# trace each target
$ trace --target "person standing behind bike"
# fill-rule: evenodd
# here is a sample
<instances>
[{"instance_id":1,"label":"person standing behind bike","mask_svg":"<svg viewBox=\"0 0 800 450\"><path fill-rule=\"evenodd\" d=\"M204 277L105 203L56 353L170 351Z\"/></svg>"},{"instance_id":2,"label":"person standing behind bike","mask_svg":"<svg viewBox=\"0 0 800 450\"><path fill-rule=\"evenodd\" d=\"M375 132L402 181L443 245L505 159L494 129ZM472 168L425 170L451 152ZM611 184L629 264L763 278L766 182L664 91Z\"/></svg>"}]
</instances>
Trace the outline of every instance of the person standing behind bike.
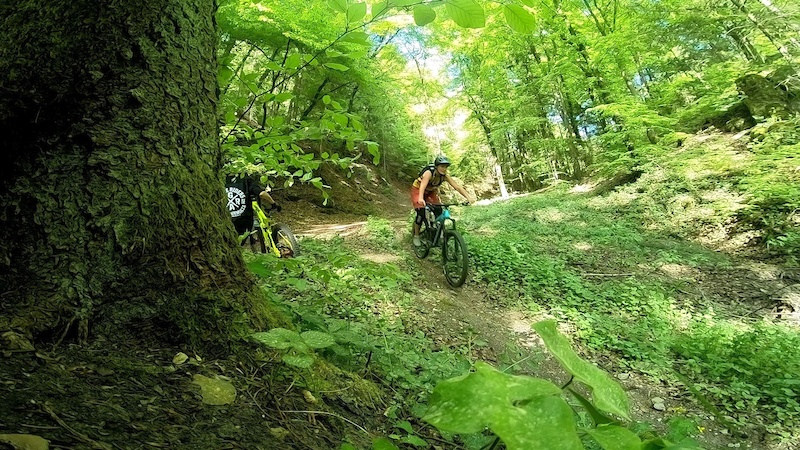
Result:
<instances>
[{"instance_id":1,"label":"person standing behind bike","mask_svg":"<svg viewBox=\"0 0 800 450\"><path fill-rule=\"evenodd\" d=\"M273 209L280 211L280 207L273 199L268 192L261 187L251 176L247 175L242 176L238 175L231 175L226 178L227 206L238 235L244 234L254 229L254 212L252 206L252 202L257 199L263 201Z\"/></svg>"},{"instance_id":2,"label":"person standing behind bike","mask_svg":"<svg viewBox=\"0 0 800 450\"><path fill-rule=\"evenodd\" d=\"M421 225L425 219L425 207L426 203L438 204L442 203L438 195L439 188L445 181L465 198L469 202L473 202L470 196L463 187L453 180L447 172L451 161L445 155L440 155L435 158L433 163L424 167L412 185L411 192L411 199L413 206L416 211L416 216L413 229L413 242L415 246L421 246L421 241L419 235Z\"/></svg>"}]
</instances>

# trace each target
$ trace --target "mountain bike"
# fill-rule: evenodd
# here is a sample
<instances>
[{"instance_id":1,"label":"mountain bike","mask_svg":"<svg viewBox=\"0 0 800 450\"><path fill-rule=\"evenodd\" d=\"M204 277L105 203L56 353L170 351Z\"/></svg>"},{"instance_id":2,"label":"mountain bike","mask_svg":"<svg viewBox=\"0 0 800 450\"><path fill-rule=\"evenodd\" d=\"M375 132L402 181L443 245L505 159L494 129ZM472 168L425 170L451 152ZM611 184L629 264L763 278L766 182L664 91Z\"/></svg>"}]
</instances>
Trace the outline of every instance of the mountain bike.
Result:
<instances>
[{"instance_id":1,"label":"mountain bike","mask_svg":"<svg viewBox=\"0 0 800 450\"><path fill-rule=\"evenodd\" d=\"M287 225L279 223L273 223L271 218L260 207L257 201L253 201L252 205L257 221L257 225L242 241L241 246L249 246L254 252L269 253L280 258L285 258L298 256L300 252L299 245L295 236Z\"/></svg>"},{"instance_id":2,"label":"mountain bike","mask_svg":"<svg viewBox=\"0 0 800 450\"><path fill-rule=\"evenodd\" d=\"M456 222L451 216L449 206L465 206L469 203L455 203L453 204L426 204L424 219L420 227L420 234L421 246L414 246L415 255L422 260L428 256L431 248L440 247L441 251L444 274L448 284L454 287L459 287L465 282L468 272L468 254L465 241L456 228Z\"/></svg>"}]
</instances>

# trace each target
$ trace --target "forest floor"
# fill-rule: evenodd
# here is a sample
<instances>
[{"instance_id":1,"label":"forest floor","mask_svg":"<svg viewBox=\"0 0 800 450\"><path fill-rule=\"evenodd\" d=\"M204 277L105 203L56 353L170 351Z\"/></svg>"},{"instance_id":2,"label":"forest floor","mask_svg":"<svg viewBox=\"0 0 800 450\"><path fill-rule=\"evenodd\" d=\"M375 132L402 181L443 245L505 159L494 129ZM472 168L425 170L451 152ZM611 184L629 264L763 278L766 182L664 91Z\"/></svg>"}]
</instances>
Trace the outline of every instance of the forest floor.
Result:
<instances>
[{"instance_id":1,"label":"forest floor","mask_svg":"<svg viewBox=\"0 0 800 450\"><path fill-rule=\"evenodd\" d=\"M502 361L516 360L515 372L548 379L560 385L569 380L569 376L552 356L548 354L542 341L530 326L548 317L538 317L508 301L498 299L484 287L470 282L459 288L451 288L445 280L435 252L427 260L417 261L418 271L414 276L423 292L412 313L416 327L443 348L469 347L472 359L496 364ZM706 448L781 449L790 447L768 445L762 441L764 436L757 431L746 435L736 434L707 410L682 386L668 386L631 371L612 372L630 397L633 420L650 424L660 433L668 433L667 423L675 417L688 417L692 419L690 428L678 431L694 438ZM775 303L769 295L787 286L778 267L744 261L737 268L710 273L692 273L695 289L710 299L733 299L755 314L775 314ZM327 224L300 224L300 235L317 239L343 238L351 241L352 249L359 249L363 258L379 263L394 263L414 259L409 233L409 214L398 217L395 209L386 212L396 230L399 239L404 239L408 253L402 254L371 247L363 238L365 221L352 222L338 221ZM665 411L658 410L653 399L664 399ZM606 267L609 273L615 273L615 267ZM403 205L405 211L410 211L410 205ZM731 311L743 311L735 306ZM684 270L677 266L673 270Z\"/></svg>"},{"instance_id":2,"label":"forest floor","mask_svg":"<svg viewBox=\"0 0 800 450\"><path fill-rule=\"evenodd\" d=\"M395 186L393 195L374 205L373 215L391 221L397 239L405 243L405 250L398 253L392 249L370 246L364 216L351 221L347 214L329 214L322 223L319 215L307 215L296 209L292 218L299 235L318 239L343 238L366 259L379 263L401 264L404 270L411 264L418 269L413 277L423 291L412 313L417 328L444 348L469 347L472 359L494 363L513 361L514 371L544 378L563 384L570 377L546 350L542 341L531 328L532 323L548 318L534 315L510 299L500 299L481 284L468 282L460 288L452 288L445 281L435 252L426 260L420 261L414 257L409 233L412 214L410 203L404 190ZM752 254L746 252L741 256L731 255L732 266L721 268L693 268L677 263L660 266L661 276L688 281L686 291L677 294L714 306L723 315L773 318L797 325L800 321L800 274L785 270L778 264L752 258ZM630 399L634 420L651 424L660 434L675 433L694 438L706 448L788 449L799 448L796 443L767 443L765 431L753 428L745 430L735 427L717 411L710 411L682 385L668 385L632 371L616 371L610 361L595 361L611 373L625 389ZM640 275L612 265L604 265L601 276L609 274L635 277ZM339 193L341 203L358 202L362 195L356 190L351 193Z\"/></svg>"},{"instance_id":3,"label":"forest floor","mask_svg":"<svg viewBox=\"0 0 800 450\"><path fill-rule=\"evenodd\" d=\"M152 341L138 342L95 340L88 345L64 344L48 348L35 348L23 338L4 334L0 363L0 448L47 449L37 437L46 438L53 449L151 449L155 448L250 449L336 449L345 435L357 443L359 431L386 429L379 399L372 402L339 396L336 413L324 412L310 392L293 388L294 382L263 361L235 359L221 355L201 355L162 339L154 332ZM435 253L422 262L413 256L409 234L411 210L404 188L373 177L334 183L336 204L322 205L316 192L302 194L279 191L275 196L285 206L279 218L289 223L299 236L318 239L341 238L364 258L379 263L392 263L409 270L422 292L410 313L415 327L443 348L467 348L471 359L511 365L515 371L563 383L568 377L529 327L541 318L469 280L460 288L450 288L444 279ZM675 428L674 416L692 418L683 431L710 449L739 448L781 450L793 447L766 443L759 430L749 430L746 435L737 434L706 409L682 386L668 386L631 371L616 371L610 361L595 361L619 380L630 397L635 420L651 423L662 434ZM712 271L697 271L678 265L662 268L666 276L689 278L693 296L728 305L729 314L775 315L792 313L775 308L793 299L777 301L778 297L796 294L793 287L797 283L777 266L743 259L731 267ZM199 402L198 374L230 381L238 390L235 404L210 407ZM389 220L402 247L401 251L370 245L365 226L368 215ZM664 411L655 409L655 398L663 399ZM348 385L333 387L330 392L347 391ZM456 448L441 442L435 448ZM616 273L615 267L605 267L607 273Z\"/></svg>"}]
</instances>

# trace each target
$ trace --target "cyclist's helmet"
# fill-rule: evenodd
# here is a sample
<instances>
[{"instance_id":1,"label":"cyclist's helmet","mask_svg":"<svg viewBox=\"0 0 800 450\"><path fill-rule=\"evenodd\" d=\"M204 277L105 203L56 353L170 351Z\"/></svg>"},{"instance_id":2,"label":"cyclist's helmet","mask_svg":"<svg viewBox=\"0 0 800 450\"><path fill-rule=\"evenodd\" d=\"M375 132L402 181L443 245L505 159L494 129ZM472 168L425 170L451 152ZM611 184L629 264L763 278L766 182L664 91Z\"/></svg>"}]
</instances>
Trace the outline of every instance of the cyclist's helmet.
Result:
<instances>
[{"instance_id":1,"label":"cyclist's helmet","mask_svg":"<svg viewBox=\"0 0 800 450\"><path fill-rule=\"evenodd\" d=\"M443 164L450 165L451 163L449 159L445 156L444 155L440 155L436 157L434 161L434 165L437 166Z\"/></svg>"}]
</instances>

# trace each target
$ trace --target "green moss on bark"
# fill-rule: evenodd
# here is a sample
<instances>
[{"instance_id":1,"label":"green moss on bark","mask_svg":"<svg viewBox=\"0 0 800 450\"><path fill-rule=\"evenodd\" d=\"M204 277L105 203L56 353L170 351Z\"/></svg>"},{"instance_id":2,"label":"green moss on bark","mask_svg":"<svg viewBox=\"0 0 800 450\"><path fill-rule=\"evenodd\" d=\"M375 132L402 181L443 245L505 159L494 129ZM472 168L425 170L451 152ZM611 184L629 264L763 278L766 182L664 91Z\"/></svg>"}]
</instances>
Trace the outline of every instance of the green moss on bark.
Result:
<instances>
[{"instance_id":1,"label":"green moss on bark","mask_svg":"<svg viewBox=\"0 0 800 450\"><path fill-rule=\"evenodd\" d=\"M0 269L5 275L1 284L3 309L9 313L2 327L29 328L33 333L60 329L66 325L115 318L104 326L116 325L122 317L166 321L165 326L189 340L220 340L240 333L252 321L263 327L262 299L245 269L224 204L217 130L214 1L205 0L147 0L139 2L49 1L31 0L0 7L0 118L0 146L5 150L0 159L0 221Z\"/></svg>"}]
</instances>

